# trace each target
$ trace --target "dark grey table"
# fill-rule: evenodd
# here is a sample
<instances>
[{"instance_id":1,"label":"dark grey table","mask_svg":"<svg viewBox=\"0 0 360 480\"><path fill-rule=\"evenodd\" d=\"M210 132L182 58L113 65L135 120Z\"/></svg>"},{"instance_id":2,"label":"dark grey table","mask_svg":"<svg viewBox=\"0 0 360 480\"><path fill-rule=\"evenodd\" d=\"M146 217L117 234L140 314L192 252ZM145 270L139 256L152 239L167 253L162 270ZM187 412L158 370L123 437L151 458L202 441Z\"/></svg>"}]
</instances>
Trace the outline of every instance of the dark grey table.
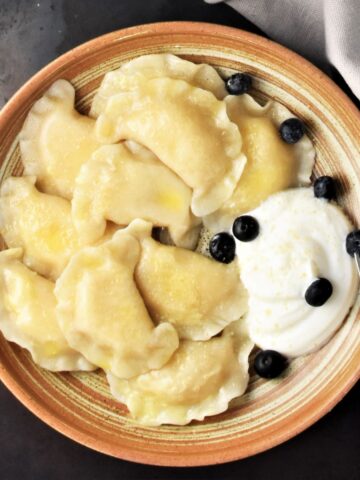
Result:
<instances>
[{"instance_id":1,"label":"dark grey table","mask_svg":"<svg viewBox=\"0 0 360 480\"><path fill-rule=\"evenodd\" d=\"M224 465L191 469L159 468L134 464L101 455L76 444L49 428L29 412L0 384L0 480L66 480L153 479L223 479L262 480L279 478L293 480L360 480L360 386L356 386L334 410L312 427L287 443L254 457ZM89 39L110 31L137 24L170 20L194 20L225 24L260 33L257 28L225 5L207 5L199 0L0 0L0 105L4 104L20 85L41 67L60 54ZM341 79L334 73L336 82L346 89Z\"/></svg>"}]
</instances>

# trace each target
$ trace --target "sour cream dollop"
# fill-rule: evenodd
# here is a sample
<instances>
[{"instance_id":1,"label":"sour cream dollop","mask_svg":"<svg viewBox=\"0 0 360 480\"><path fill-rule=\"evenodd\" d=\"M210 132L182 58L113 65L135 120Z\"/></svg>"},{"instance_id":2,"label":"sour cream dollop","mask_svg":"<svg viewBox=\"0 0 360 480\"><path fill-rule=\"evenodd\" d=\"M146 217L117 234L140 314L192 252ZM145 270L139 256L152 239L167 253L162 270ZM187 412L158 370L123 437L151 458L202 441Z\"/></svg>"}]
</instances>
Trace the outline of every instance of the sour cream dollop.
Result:
<instances>
[{"instance_id":1,"label":"sour cream dollop","mask_svg":"<svg viewBox=\"0 0 360 480\"><path fill-rule=\"evenodd\" d=\"M323 199L315 198L311 188L298 188L277 193L271 196L257 208L248 213L258 220L260 228L260 232L257 238L249 243L236 240L236 249L242 280L249 293L247 320L251 339L262 349L272 349L290 357L294 357L307 354L318 349L325 344L339 327L355 300L358 289L358 277L354 261L345 250L346 235L352 230L351 224L339 207ZM307 304L304 297L306 290L314 280L321 277L326 278L333 284L333 294L322 307L314 307Z\"/></svg>"}]
</instances>

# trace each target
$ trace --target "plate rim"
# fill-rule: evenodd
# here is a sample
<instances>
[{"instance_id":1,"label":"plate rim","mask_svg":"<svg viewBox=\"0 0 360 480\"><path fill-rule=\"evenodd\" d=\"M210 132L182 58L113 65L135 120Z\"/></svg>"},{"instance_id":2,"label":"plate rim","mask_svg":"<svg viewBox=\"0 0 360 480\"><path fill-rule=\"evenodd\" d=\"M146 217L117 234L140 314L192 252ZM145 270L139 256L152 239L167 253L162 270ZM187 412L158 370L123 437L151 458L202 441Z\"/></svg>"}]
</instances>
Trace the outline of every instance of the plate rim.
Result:
<instances>
[{"instance_id":1,"label":"plate rim","mask_svg":"<svg viewBox=\"0 0 360 480\"><path fill-rule=\"evenodd\" d=\"M348 392L354 385L360 377L360 348L355 354L359 367L350 374L344 377L320 405L309 412L306 418L295 424L284 432L275 432L271 438L256 443L255 447L249 449L245 452L237 445L229 447L216 457L212 452L197 453L196 456L167 455L163 458L159 455L152 452L147 453L143 450L137 450L127 447L118 446L115 450L88 434L82 432L65 423L36 400L31 398L28 394L11 374L3 365L0 357L0 379L12 394L29 410L42 421L63 435L93 450L118 458L144 464L163 466L201 466L225 463L251 456L270 449L284 442L300 433L316 422L333 408ZM201 34L221 38L229 38L257 44L261 47L271 47L278 56L285 56L298 65L316 75L321 83L341 102L355 118L356 122L360 125L360 112L348 96L324 73L310 62L291 50L273 41L259 35L240 29L214 23L182 21L148 23L125 28L102 35L85 42L61 55L46 65L28 80L8 101L0 111L0 131L5 128L15 108L33 93L41 89L45 90L44 81L48 73L53 72L69 61L73 62L77 59L83 58L86 53L95 49L101 50L104 45L123 41L130 37L145 37L154 34L189 33L193 35Z\"/></svg>"}]
</instances>

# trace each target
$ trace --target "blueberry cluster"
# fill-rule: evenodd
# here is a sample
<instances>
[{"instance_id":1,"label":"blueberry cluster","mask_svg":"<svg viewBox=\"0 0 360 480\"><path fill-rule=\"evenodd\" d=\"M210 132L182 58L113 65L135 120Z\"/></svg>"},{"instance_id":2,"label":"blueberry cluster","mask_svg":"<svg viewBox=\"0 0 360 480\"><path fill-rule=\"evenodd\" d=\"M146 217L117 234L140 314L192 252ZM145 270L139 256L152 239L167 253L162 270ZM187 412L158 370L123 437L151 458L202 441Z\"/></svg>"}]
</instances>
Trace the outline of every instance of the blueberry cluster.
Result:
<instances>
[{"instance_id":1,"label":"blueberry cluster","mask_svg":"<svg viewBox=\"0 0 360 480\"><path fill-rule=\"evenodd\" d=\"M253 216L243 215L235 219L232 229L232 235L226 232L217 233L210 241L210 254L216 260L228 264L234 260L236 246L234 237L243 243L255 240L260 231L259 223ZM287 359L281 354L273 350L262 350L255 356L254 369L259 376L269 379L274 378L281 374L287 366ZM333 286L327 278L316 278L305 291L304 299L309 306L318 307L324 305L333 293ZM305 132L304 124L297 118L291 118L284 121L279 128L279 135L286 144L294 144L300 141ZM315 180L313 188L314 196L329 201L336 201L337 194L336 183L331 176L321 176ZM245 93L251 88L252 80L250 76L245 73L237 73L227 78L225 86L230 95L241 95ZM350 256L360 255L360 229L349 233L346 239L346 249Z\"/></svg>"},{"instance_id":2,"label":"blueberry cluster","mask_svg":"<svg viewBox=\"0 0 360 480\"><path fill-rule=\"evenodd\" d=\"M213 236L210 242L209 249L211 256L217 261L228 264L234 260L235 256L235 250L236 248L235 241L232 235L226 232L221 232ZM259 235L259 225L257 221L254 217L248 215L244 215L235 219L232 230L235 237L241 241L246 242L254 240Z\"/></svg>"}]
</instances>

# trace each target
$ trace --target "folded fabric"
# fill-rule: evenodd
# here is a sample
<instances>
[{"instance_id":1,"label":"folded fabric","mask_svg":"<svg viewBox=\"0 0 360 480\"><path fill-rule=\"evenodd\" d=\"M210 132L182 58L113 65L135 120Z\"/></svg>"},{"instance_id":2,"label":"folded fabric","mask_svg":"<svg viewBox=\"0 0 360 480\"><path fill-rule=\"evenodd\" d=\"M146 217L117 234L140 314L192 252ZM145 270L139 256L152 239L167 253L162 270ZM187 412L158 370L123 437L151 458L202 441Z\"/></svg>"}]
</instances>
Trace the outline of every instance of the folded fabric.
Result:
<instances>
[{"instance_id":1,"label":"folded fabric","mask_svg":"<svg viewBox=\"0 0 360 480\"><path fill-rule=\"evenodd\" d=\"M355 95L360 99L360 56L359 52L360 34L360 0L304 0L300 2L296 0L225 0L226 3L235 9L266 33L271 38L299 53L317 65L325 71L332 65L339 71ZM204 0L208 3L218 3L224 0Z\"/></svg>"}]
</instances>

